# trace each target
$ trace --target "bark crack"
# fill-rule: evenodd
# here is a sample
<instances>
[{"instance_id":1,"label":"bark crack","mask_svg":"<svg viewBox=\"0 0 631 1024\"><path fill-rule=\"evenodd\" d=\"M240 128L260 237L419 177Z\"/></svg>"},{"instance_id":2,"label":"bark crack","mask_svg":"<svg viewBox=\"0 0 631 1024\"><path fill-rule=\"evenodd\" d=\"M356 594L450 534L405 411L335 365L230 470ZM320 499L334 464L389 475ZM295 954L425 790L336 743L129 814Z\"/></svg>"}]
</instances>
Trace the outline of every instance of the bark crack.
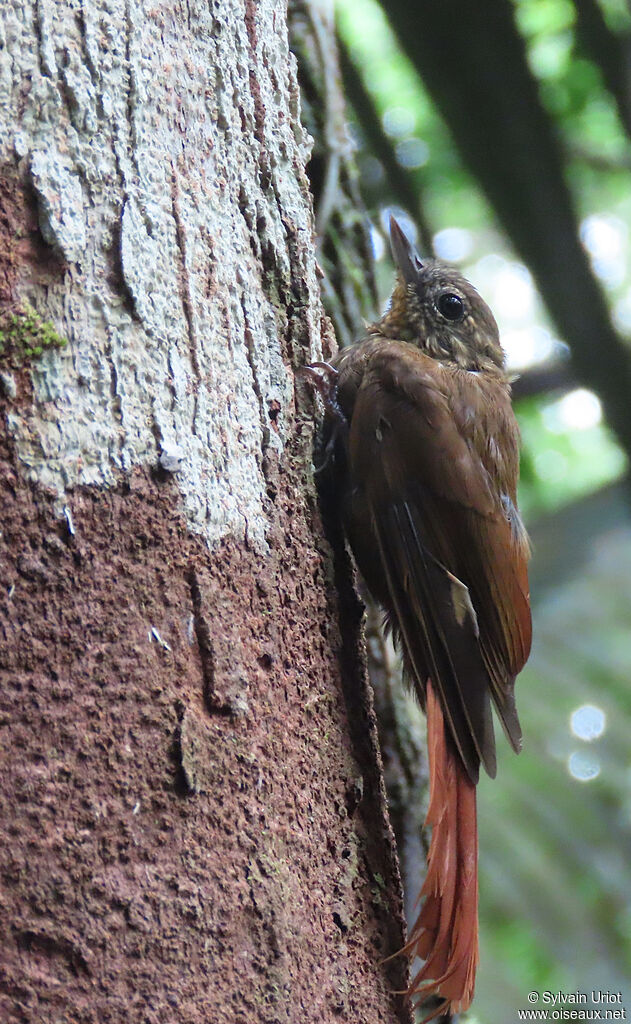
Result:
<instances>
[{"instance_id":1,"label":"bark crack","mask_svg":"<svg viewBox=\"0 0 631 1024\"><path fill-rule=\"evenodd\" d=\"M180 194L177 172L173 163L171 178L171 197L172 213L175 225L176 241L181 257L179 280L179 289L184 315L186 320L191 363L196 383L193 394L192 434L196 434L196 427L198 407L198 391L201 381L201 374L198 350L198 339L195 323L190 280L186 258L186 234L182 218L179 198Z\"/></svg>"},{"instance_id":2,"label":"bark crack","mask_svg":"<svg viewBox=\"0 0 631 1024\"><path fill-rule=\"evenodd\" d=\"M215 696L215 663L213 647L208 623L203 613L203 600L198 575L195 569L191 567L186 578L190 590L193 615L193 629L199 651L201 663L204 702L208 711L213 712L217 711Z\"/></svg>"},{"instance_id":3,"label":"bark crack","mask_svg":"<svg viewBox=\"0 0 631 1024\"><path fill-rule=\"evenodd\" d=\"M128 78L127 105L127 119L129 130L131 158L139 175L140 171L137 158L137 141L135 123L135 89L134 72L132 58L132 39L134 30L131 12L131 0L127 0L125 7L125 25L126 29L125 46L125 61L127 66Z\"/></svg>"},{"instance_id":4,"label":"bark crack","mask_svg":"<svg viewBox=\"0 0 631 1024\"><path fill-rule=\"evenodd\" d=\"M265 400L260 385L257 372L257 364L254 339L249 323L249 319L244 300L244 296L241 292L241 305L244 317L244 336L248 362L252 375L252 386L258 401L262 433L261 458L262 471L267 480L265 469L267 461L266 456L270 440L270 427L268 423L268 411L265 406Z\"/></svg>"},{"instance_id":5,"label":"bark crack","mask_svg":"<svg viewBox=\"0 0 631 1024\"><path fill-rule=\"evenodd\" d=\"M34 22L34 31L37 42L37 53L40 72L43 77L55 78L57 73L56 63L52 41L52 37L49 16L50 12L47 0L37 0Z\"/></svg>"},{"instance_id":6,"label":"bark crack","mask_svg":"<svg viewBox=\"0 0 631 1024\"><path fill-rule=\"evenodd\" d=\"M249 69L249 79L250 91L254 106L254 114L256 130L255 135L259 142L258 161L261 185L264 190L268 188L271 182L271 172L269 158L266 147L265 132L265 123L266 109L257 75L257 65L258 35L256 22L257 6L254 0L246 0L245 7L245 25L248 37L251 65Z\"/></svg>"},{"instance_id":7,"label":"bark crack","mask_svg":"<svg viewBox=\"0 0 631 1024\"><path fill-rule=\"evenodd\" d=\"M99 85L99 72L98 67L95 62L90 43L94 44L93 36L91 36L88 20L90 8L84 0L76 13L82 39L85 58L84 62L90 74L93 83L97 88Z\"/></svg>"}]
</instances>

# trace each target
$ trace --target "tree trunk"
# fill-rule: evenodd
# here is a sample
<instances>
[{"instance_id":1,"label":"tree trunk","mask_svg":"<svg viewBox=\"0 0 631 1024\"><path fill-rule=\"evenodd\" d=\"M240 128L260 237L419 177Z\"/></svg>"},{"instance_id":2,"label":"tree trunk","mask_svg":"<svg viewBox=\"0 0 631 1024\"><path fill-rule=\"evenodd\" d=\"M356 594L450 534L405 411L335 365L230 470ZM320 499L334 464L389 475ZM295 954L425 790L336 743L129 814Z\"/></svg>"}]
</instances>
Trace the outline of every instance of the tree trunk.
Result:
<instances>
[{"instance_id":1,"label":"tree trunk","mask_svg":"<svg viewBox=\"0 0 631 1024\"><path fill-rule=\"evenodd\" d=\"M1 536L0 655L2 733L0 1018L7 1021L146 1022L406 1021L410 1012L394 991L406 986L402 962L379 963L402 944L401 897L361 643L361 612L339 534L324 535L311 473L312 407L292 372L334 344L320 304L310 196L304 169L310 150L300 122L294 61L288 49L285 10L272 0L154 5L118 0L76 6L35 0L30 4L4 4L0 21L0 423Z\"/></svg>"}]
</instances>

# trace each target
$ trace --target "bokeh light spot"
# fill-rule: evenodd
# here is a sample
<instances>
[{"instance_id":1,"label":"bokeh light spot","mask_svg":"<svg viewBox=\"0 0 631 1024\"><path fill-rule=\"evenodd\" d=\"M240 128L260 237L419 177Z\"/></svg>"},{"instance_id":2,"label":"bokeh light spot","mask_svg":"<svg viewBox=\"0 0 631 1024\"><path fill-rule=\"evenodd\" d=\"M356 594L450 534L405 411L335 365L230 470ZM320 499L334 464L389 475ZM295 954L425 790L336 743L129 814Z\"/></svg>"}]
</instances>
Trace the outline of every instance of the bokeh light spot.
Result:
<instances>
[{"instance_id":1,"label":"bokeh light spot","mask_svg":"<svg viewBox=\"0 0 631 1024\"><path fill-rule=\"evenodd\" d=\"M383 127L386 133L392 137L402 137L409 134L415 128L415 115L410 108L401 106L395 106L387 109L382 118Z\"/></svg>"},{"instance_id":2,"label":"bokeh light spot","mask_svg":"<svg viewBox=\"0 0 631 1024\"><path fill-rule=\"evenodd\" d=\"M378 159L371 155L367 155L361 157L358 161L360 172L364 185L369 188L374 188L381 184L385 178L385 172L382 164Z\"/></svg>"},{"instance_id":3,"label":"bokeh light spot","mask_svg":"<svg viewBox=\"0 0 631 1024\"><path fill-rule=\"evenodd\" d=\"M433 237L433 246L437 256L442 259L452 262L459 262L467 258L473 250L474 241L472 233L468 230L451 226L438 232Z\"/></svg>"},{"instance_id":4,"label":"bokeh light spot","mask_svg":"<svg viewBox=\"0 0 631 1024\"><path fill-rule=\"evenodd\" d=\"M559 433L569 430L585 430L597 426L602 420L602 408L599 398L592 392L586 389L580 388L570 392L557 401L546 406L543 411L544 422L549 430Z\"/></svg>"},{"instance_id":5,"label":"bokeh light spot","mask_svg":"<svg viewBox=\"0 0 631 1024\"><path fill-rule=\"evenodd\" d=\"M571 715L570 720L570 725L572 733L577 737L588 742L598 738L603 734L606 728L606 716L603 710L593 705L585 704L574 710Z\"/></svg>"},{"instance_id":6,"label":"bokeh light spot","mask_svg":"<svg viewBox=\"0 0 631 1024\"><path fill-rule=\"evenodd\" d=\"M575 752L569 756L567 764L569 773L571 776L579 781L591 781L600 775L601 767L599 758L591 751L584 750Z\"/></svg>"},{"instance_id":7,"label":"bokeh light spot","mask_svg":"<svg viewBox=\"0 0 631 1024\"><path fill-rule=\"evenodd\" d=\"M591 258L594 271L603 281L614 287L618 285L624 280L626 269L626 254L628 231L626 224L618 216L595 214L588 217L582 222L580 230L581 239Z\"/></svg>"},{"instance_id":8,"label":"bokeh light spot","mask_svg":"<svg viewBox=\"0 0 631 1024\"><path fill-rule=\"evenodd\" d=\"M498 272L493 283L494 294L493 301L493 308L497 315L507 320L517 320L525 318L531 314L534 306L535 294L531 276L526 267L517 263L507 263Z\"/></svg>"},{"instance_id":9,"label":"bokeh light spot","mask_svg":"<svg viewBox=\"0 0 631 1024\"><path fill-rule=\"evenodd\" d=\"M395 148L396 159L400 165L408 169L415 169L424 166L428 161L430 152L429 147L425 141L416 137L412 137L403 140L398 143Z\"/></svg>"},{"instance_id":10,"label":"bokeh light spot","mask_svg":"<svg viewBox=\"0 0 631 1024\"><path fill-rule=\"evenodd\" d=\"M533 326L509 331L502 332L501 339L502 346L505 352L507 365L509 369L525 368L550 358L555 351L555 341L550 332L543 327Z\"/></svg>"}]
</instances>

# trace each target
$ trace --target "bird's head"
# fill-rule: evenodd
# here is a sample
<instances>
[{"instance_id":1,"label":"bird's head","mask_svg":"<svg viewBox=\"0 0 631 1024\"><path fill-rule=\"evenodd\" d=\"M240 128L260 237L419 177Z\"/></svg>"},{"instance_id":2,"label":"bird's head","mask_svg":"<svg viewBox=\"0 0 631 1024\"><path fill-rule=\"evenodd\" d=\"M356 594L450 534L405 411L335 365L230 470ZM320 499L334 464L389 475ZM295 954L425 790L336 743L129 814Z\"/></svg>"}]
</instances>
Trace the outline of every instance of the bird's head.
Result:
<instances>
[{"instance_id":1,"label":"bird's head","mask_svg":"<svg viewBox=\"0 0 631 1024\"><path fill-rule=\"evenodd\" d=\"M498 327L492 312L476 290L455 268L436 260L421 260L395 219L390 217L390 234L393 256L398 270L396 283L388 309L375 328L379 333L412 343L438 360L453 363L464 370L504 369L504 354L500 344Z\"/></svg>"}]
</instances>

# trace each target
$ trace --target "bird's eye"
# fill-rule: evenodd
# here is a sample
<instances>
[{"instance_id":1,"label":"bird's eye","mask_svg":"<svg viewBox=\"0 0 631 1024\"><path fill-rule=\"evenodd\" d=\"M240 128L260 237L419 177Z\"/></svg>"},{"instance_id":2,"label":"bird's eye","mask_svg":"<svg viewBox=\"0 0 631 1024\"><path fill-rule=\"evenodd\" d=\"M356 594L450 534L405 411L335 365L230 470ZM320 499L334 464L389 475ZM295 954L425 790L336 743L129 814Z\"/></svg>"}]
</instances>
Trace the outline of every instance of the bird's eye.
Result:
<instances>
[{"instance_id":1,"label":"bird's eye","mask_svg":"<svg viewBox=\"0 0 631 1024\"><path fill-rule=\"evenodd\" d=\"M438 299L437 306L440 313L449 321L456 321L463 318L465 310L463 300L457 295L453 293L442 293Z\"/></svg>"}]
</instances>

